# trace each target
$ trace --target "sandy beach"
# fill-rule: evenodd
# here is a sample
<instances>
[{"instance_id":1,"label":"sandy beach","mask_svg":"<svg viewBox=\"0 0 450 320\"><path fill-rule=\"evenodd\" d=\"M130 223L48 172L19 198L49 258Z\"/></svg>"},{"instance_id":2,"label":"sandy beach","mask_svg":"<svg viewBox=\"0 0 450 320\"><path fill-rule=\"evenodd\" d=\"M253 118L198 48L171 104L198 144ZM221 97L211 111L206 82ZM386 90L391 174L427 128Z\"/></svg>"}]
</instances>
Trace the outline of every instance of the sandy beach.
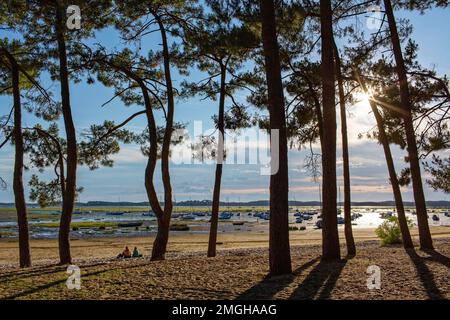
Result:
<instances>
[{"instance_id":1,"label":"sandy beach","mask_svg":"<svg viewBox=\"0 0 450 320\"><path fill-rule=\"evenodd\" d=\"M132 247L137 246L144 256L149 256L154 237L114 237L73 239L71 243L74 262L90 259L106 259L115 257L127 246ZM268 246L268 230L257 232L218 233L218 250L224 250L244 248L264 248ZM172 232L169 239L168 250L169 255L187 252L206 252L208 243L208 234L204 234L180 232ZM58 263L58 243L56 239L44 240L31 240L31 248L33 264L47 264ZM17 266L18 254L18 241L13 239L0 239L0 266ZM291 245L303 245L320 244L322 234L320 229L311 229L304 231L290 231L290 238ZM356 241L378 240L372 227L364 229L354 229L354 234ZM450 227L431 227L433 238L450 238ZM418 228L412 228L410 232L418 243ZM345 242L342 226L339 230L341 243Z\"/></svg>"},{"instance_id":2,"label":"sandy beach","mask_svg":"<svg viewBox=\"0 0 450 320\"><path fill-rule=\"evenodd\" d=\"M450 299L449 269L450 265L450 239L440 239L435 241L436 250L432 252L423 252L419 250L405 250L400 246L380 247L377 241L365 241L357 243L358 255L352 258L333 263L324 263L320 261L321 247L316 245L292 246L292 254L293 274L281 277L267 278L268 268L268 253L266 248L255 248L224 250L215 258L207 258L197 252L178 254L171 253L166 261L151 262L144 258L128 260L100 259L87 259L79 263L81 270L81 290L69 290L66 286L67 275L65 266L46 265L36 266L26 271L4 267L0 275L0 299L382 299ZM368 279L367 268L374 265L379 266L381 273L381 287L377 289L369 289L366 284Z\"/></svg>"},{"instance_id":3,"label":"sandy beach","mask_svg":"<svg viewBox=\"0 0 450 320\"><path fill-rule=\"evenodd\" d=\"M219 249L217 258L206 258L207 234L171 234L166 261L150 262L148 257L153 239L140 237L79 239L72 241L73 263L81 268L81 290L69 290L66 286L67 275L65 266L57 266L57 240L31 240L34 267L26 270L17 269L17 241L4 239L0 240L0 299L450 299L450 227L432 227L436 250L431 252L416 250L404 250L400 245L381 247L372 229L355 229L358 253L354 258L345 258L345 248L341 233L342 260L332 264L320 262L321 248L321 230L314 230L304 233L296 231L291 232L293 275L267 279L268 267L267 234L219 234ZM381 289L367 289L367 268L373 264L381 268ZM118 260L114 258L126 245L139 247L144 255L142 259ZM417 229L412 229L412 235L417 245Z\"/></svg>"}]
</instances>

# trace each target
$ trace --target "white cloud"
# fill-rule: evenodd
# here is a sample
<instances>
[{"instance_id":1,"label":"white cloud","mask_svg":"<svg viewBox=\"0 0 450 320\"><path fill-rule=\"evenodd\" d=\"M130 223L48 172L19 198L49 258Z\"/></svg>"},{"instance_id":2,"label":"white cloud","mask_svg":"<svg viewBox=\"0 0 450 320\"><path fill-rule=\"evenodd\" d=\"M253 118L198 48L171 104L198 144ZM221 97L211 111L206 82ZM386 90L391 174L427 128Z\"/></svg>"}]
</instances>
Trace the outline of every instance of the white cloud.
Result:
<instances>
[{"instance_id":1,"label":"white cloud","mask_svg":"<svg viewBox=\"0 0 450 320\"><path fill-rule=\"evenodd\" d=\"M140 149L136 147L132 147L124 146L126 147L122 147L119 153L114 155L111 157L115 162L117 165L135 163L145 163L147 159L146 158L142 153Z\"/></svg>"}]
</instances>

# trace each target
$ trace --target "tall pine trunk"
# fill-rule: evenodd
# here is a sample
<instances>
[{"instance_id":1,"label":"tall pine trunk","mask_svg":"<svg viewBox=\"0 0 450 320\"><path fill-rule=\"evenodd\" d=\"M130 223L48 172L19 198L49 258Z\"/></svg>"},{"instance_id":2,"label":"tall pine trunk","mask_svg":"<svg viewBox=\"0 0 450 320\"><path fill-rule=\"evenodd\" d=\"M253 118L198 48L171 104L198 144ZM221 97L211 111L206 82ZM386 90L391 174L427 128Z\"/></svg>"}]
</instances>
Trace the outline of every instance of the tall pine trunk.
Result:
<instances>
[{"instance_id":1,"label":"tall pine trunk","mask_svg":"<svg viewBox=\"0 0 450 320\"><path fill-rule=\"evenodd\" d=\"M403 57L396 23L391 2L390 0L384 0L386 16L387 15L393 49L396 65L396 69L400 86L400 94L401 106L404 112L403 119L407 142L407 147L411 173L414 197L416 209L421 249L433 249L433 245L428 222L428 218L426 204L421 176L421 172L414 128L412 114L412 108L408 84L406 69Z\"/></svg>"},{"instance_id":2,"label":"tall pine trunk","mask_svg":"<svg viewBox=\"0 0 450 320\"><path fill-rule=\"evenodd\" d=\"M136 78L135 79L139 84L144 98L144 102L146 109L146 114L150 140L150 145L146 169L145 172L145 186L150 205L157 218L158 230L153 246L151 256L151 260L165 260L165 248L167 244L169 227L165 228L164 213L161 207L154 184L154 174L157 162L158 154L157 127L152 108L150 98L145 85L143 81Z\"/></svg>"},{"instance_id":3,"label":"tall pine trunk","mask_svg":"<svg viewBox=\"0 0 450 320\"><path fill-rule=\"evenodd\" d=\"M19 256L20 268L31 267L31 262L29 242L29 231L28 226L26 202L23 181L24 155L24 145L22 129L22 116L20 90L19 67L16 60L8 54L9 59L11 64L13 92L14 106L14 135L15 155L14 174L13 187L15 199L15 205L17 213L19 232Z\"/></svg>"},{"instance_id":4,"label":"tall pine trunk","mask_svg":"<svg viewBox=\"0 0 450 320\"><path fill-rule=\"evenodd\" d=\"M292 273L289 238L288 221L288 171L287 140L285 116L285 111L278 44L277 39L274 4L273 0L261 0L260 4L262 27L262 36L268 92L268 100L271 135L278 129L278 141L274 141L278 146L272 145L274 139L271 139L272 170L270 180L270 219L269 242L269 254L270 274L275 275ZM278 168L274 168L275 161L274 157L278 157ZM278 147L278 154L274 154L274 147Z\"/></svg>"},{"instance_id":5,"label":"tall pine trunk","mask_svg":"<svg viewBox=\"0 0 450 320\"><path fill-rule=\"evenodd\" d=\"M323 218L322 241L323 260L336 260L340 259L340 250L337 223L337 198L336 167L336 131L335 86L333 47L333 38L332 17L331 4L329 0L320 0L322 52L322 63L321 67L323 104L323 143L322 154L323 184L322 195L323 203L322 220Z\"/></svg>"},{"instance_id":6,"label":"tall pine trunk","mask_svg":"<svg viewBox=\"0 0 450 320\"><path fill-rule=\"evenodd\" d=\"M221 184L224 154L224 150L225 126L224 122L225 104L225 91L226 73L226 69L224 65L221 65L221 74L220 91L219 104L218 123L219 137L216 158L216 167L214 187L213 191L212 208L211 221L207 257L215 257L216 255L217 232L218 228L218 220L219 212L220 194Z\"/></svg>"},{"instance_id":7,"label":"tall pine trunk","mask_svg":"<svg viewBox=\"0 0 450 320\"><path fill-rule=\"evenodd\" d=\"M67 161L66 188L63 197L62 212L60 221L59 238L59 246L60 264L66 264L71 263L70 236L70 226L73 212L76 193L77 148L76 133L71 111L68 69L67 62L67 57L64 28L65 24L64 14L65 10L58 0L55 0L56 19L55 28L58 48L59 62L59 75L61 88L62 110L66 135L67 145Z\"/></svg>"},{"instance_id":8,"label":"tall pine trunk","mask_svg":"<svg viewBox=\"0 0 450 320\"><path fill-rule=\"evenodd\" d=\"M348 143L347 126L345 99L345 95L341 69L341 61L337 46L333 38L333 42L335 61L335 71L338 84L341 125L342 146L343 168L344 192L344 212L345 230L344 228L346 242L347 254L349 256L354 256L356 253L355 243L352 230L351 209L351 189L350 180L349 157Z\"/></svg>"},{"instance_id":9,"label":"tall pine trunk","mask_svg":"<svg viewBox=\"0 0 450 320\"><path fill-rule=\"evenodd\" d=\"M164 190L164 208L162 213L158 217L158 231L153 245L152 256L152 260L164 260L168 241L171 216L173 208L172 191L170 176L169 162L171 141L172 139L174 115L174 92L172 83L170 66L171 62L169 48L165 26L158 13L152 10L151 11L160 29L163 49L163 59L165 79L167 94L167 111L166 126L164 134L161 156L161 167Z\"/></svg>"},{"instance_id":10,"label":"tall pine trunk","mask_svg":"<svg viewBox=\"0 0 450 320\"><path fill-rule=\"evenodd\" d=\"M370 105L375 117L377 125L378 131L378 139L382 146L384 151L387 166L394 197L400 229L401 230L403 246L406 248L413 248L413 244L410 233L405 213L401 192L392 156L390 148L388 139L385 131L383 118L379 112L376 104L374 100L369 100ZM360 83L364 92L368 93L367 88L363 80L360 79Z\"/></svg>"}]
</instances>

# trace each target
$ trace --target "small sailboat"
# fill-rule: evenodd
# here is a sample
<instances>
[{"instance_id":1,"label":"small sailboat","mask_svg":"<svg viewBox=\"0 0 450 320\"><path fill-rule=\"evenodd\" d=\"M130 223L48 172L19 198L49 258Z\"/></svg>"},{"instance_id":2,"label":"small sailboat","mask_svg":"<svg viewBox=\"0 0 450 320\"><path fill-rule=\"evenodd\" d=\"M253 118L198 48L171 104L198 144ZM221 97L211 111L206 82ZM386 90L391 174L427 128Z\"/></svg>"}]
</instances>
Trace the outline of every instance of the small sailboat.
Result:
<instances>
[{"instance_id":1,"label":"small sailboat","mask_svg":"<svg viewBox=\"0 0 450 320\"><path fill-rule=\"evenodd\" d=\"M105 214L115 216L123 215L125 212L108 212Z\"/></svg>"},{"instance_id":2,"label":"small sailboat","mask_svg":"<svg viewBox=\"0 0 450 320\"><path fill-rule=\"evenodd\" d=\"M361 215L363 214L357 213L353 213L351 216L351 220L353 221L363 216Z\"/></svg>"},{"instance_id":3,"label":"small sailboat","mask_svg":"<svg viewBox=\"0 0 450 320\"><path fill-rule=\"evenodd\" d=\"M261 219L266 220L270 220L270 212L267 212L261 215Z\"/></svg>"},{"instance_id":4,"label":"small sailboat","mask_svg":"<svg viewBox=\"0 0 450 320\"><path fill-rule=\"evenodd\" d=\"M223 212L219 215L219 219L222 220L227 220L231 219L232 216L233 215L227 212Z\"/></svg>"},{"instance_id":5,"label":"small sailboat","mask_svg":"<svg viewBox=\"0 0 450 320\"><path fill-rule=\"evenodd\" d=\"M140 222L130 222L128 223L119 223L118 226L120 228L137 227L143 226L141 225L144 223Z\"/></svg>"},{"instance_id":6,"label":"small sailboat","mask_svg":"<svg viewBox=\"0 0 450 320\"><path fill-rule=\"evenodd\" d=\"M393 212L389 211L388 212L384 212L380 213L380 218L385 219L387 219L393 216Z\"/></svg>"},{"instance_id":7,"label":"small sailboat","mask_svg":"<svg viewBox=\"0 0 450 320\"><path fill-rule=\"evenodd\" d=\"M317 219L316 226L318 229L322 229L323 222L322 219L319 219L318 221Z\"/></svg>"}]
</instances>

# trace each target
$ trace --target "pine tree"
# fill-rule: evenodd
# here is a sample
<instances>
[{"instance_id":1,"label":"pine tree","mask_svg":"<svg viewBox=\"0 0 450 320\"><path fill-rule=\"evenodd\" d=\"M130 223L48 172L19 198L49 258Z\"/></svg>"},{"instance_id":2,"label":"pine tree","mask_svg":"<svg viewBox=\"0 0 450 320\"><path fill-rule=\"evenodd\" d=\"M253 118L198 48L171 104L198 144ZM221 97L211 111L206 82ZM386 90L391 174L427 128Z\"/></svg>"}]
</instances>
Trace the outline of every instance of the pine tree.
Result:
<instances>
[{"instance_id":1,"label":"pine tree","mask_svg":"<svg viewBox=\"0 0 450 320\"><path fill-rule=\"evenodd\" d=\"M272 167L270 179L270 219L269 242L269 255L270 273L274 275L284 274L292 272L289 240L288 221L288 213L289 209L288 200L288 171L287 142L285 113L281 72L276 26L274 1L270 0L261 0L260 5L262 29L262 38L264 53L266 72L268 95L269 117L271 136L271 165ZM273 151L278 150L278 155Z\"/></svg>"},{"instance_id":2,"label":"pine tree","mask_svg":"<svg viewBox=\"0 0 450 320\"><path fill-rule=\"evenodd\" d=\"M322 59L321 70L322 80L323 128L323 142L322 157L323 179L322 197L323 201L323 210L322 214L323 220L322 238L323 244L323 260L336 260L340 259L340 250L337 226L337 198L336 171L336 121L335 98L335 76L334 67L332 13L330 0L321 0L320 3L322 51Z\"/></svg>"}]
</instances>

